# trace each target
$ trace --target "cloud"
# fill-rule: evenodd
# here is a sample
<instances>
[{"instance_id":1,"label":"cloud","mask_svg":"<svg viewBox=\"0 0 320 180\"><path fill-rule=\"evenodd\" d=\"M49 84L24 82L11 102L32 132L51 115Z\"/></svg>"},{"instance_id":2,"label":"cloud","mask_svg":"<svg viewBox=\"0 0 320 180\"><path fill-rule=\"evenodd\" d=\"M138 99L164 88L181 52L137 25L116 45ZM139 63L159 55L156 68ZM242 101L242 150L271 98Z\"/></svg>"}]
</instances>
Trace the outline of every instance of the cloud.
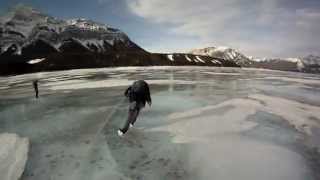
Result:
<instances>
[{"instance_id":1,"label":"cloud","mask_svg":"<svg viewBox=\"0 0 320 180\"><path fill-rule=\"evenodd\" d=\"M288 0L230 0L226 1L218 0L172 0L168 1L158 0L126 0L127 4L131 12L140 17L144 18L148 21L166 26L169 32L180 36L191 37L197 37L199 44L205 44L230 46L241 50L250 55L259 56L302 56L311 53L316 53L320 52L320 36L317 35L320 30L320 7L313 4L318 0L307 0L303 2L299 0L293 0L289 1L290 6L286 5Z\"/></svg>"}]
</instances>

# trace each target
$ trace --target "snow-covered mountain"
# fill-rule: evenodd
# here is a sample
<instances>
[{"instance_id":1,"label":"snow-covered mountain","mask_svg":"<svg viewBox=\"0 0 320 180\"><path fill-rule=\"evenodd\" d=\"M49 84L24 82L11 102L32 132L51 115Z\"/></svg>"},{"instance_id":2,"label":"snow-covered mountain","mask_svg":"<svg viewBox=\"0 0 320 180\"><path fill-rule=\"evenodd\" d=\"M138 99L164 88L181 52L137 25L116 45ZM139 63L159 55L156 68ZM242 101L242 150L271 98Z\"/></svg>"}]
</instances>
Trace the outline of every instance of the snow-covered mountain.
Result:
<instances>
[{"instance_id":1,"label":"snow-covered mountain","mask_svg":"<svg viewBox=\"0 0 320 180\"><path fill-rule=\"evenodd\" d=\"M319 73L320 71L320 57L318 56L311 55L301 58L250 58L251 62L252 60L251 67L263 68L280 70L293 71L305 72L312 73Z\"/></svg>"},{"instance_id":2,"label":"snow-covered mountain","mask_svg":"<svg viewBox=\"0 0 320 180\"><path fill-rule=\"evenodd\" d=\"M234 62L242 67L250 67L270 69L278 70L291 71L303 72L314 73L320 73L320 57L318 56L311 55L301 58L256 58L251 56L247 56L240 52L234 49L226 47L209 47L201 49L195 49L190 52L191 54L209 56L215 58L219 58Z\"/></svg>"},{"instance_id":3,"label":"snow-covered mountain","mask_svg":"<svg viewBox=\"0 0 320 180\"><path fill-rule=\"evenodd\" d=\"M310 55L303 58L303 63L307 65L315 66L319 66L320 64L320 56Z\"/></svg>"},{"instance_id":4,"label":"snow-covered mountain","mask_svg":"<svg viewBox=\"0 0 320 180\"><path fill-rule=\"evenodd\" d=\"M66 47L71 44L82 45L84 50L102 52L109 50L113 45L120 44L125 48L130 48L141 49L129 39L127 35L119 30L103 24L81 18L77 19L65 20L58 19L42 13L30 7L21 6L16 8L0 19L0 54L6 53L20 55L25 53L29 47L40 45L45 46L48 51L64 51Z\"/></svg>"},{"instance_id":5,"label":"snow-covered mountain","mask_svg":"<svg viewBox=\"0 0 320 180\"><path fill-rule=\"evenodd\" d=\"M320 72L320 57L316 56L308 56L304 58L271 59L267 58L259 59L250 57L245 55L239 51L228 47L210 47L202 49L196 49L186 54L177 53L169 54L158 54L147 52L136 44L122 31L105 24L82 18L78 18L66 20L56 18L43 13L30 7L22 6L18 6L5 15L0 17L0 74L4 75L43 71L83 68L92 68L122 66L133 66L166 65L182 66L186 65L209 66L248 67L254 67L292 71L315 72Z\"/></svg>"},{"instance_id":6,"label":"snow-covered mountain","mask_svg":"<svg viewBox=\"0 0 320 180\"><path fill-rule=\"evenodd\" d=\"M231 48L225 47L206 47L208 48L199 49L195 49L190 51L191 54L198 55L210 56L211 57L219 58L235 62L237 64L240 66L250 66L251 62L249 58L243 54L236 50Z\"/></svg>"},{"instance_id":7,"label":"snow-covered mountain","mask_svg":"<svg viewBox=\"0 0 320 180\"><path fill-rule=\"evenodd\" d=\"M104 24L82 18L78 18L66 20L56 18L43 13L32 8L32 7L19 6L4 16L0 17L0 75L17 74L33 72L72 69L123 66L139 66L172 65L176 66L183 65L216 66L226 66L239 67L234 62L217 59L206 56L198 56L190 54L157 54L148 52L141 48L129 39L127 35L120 30Z\"/></svg>"}]
</instances>

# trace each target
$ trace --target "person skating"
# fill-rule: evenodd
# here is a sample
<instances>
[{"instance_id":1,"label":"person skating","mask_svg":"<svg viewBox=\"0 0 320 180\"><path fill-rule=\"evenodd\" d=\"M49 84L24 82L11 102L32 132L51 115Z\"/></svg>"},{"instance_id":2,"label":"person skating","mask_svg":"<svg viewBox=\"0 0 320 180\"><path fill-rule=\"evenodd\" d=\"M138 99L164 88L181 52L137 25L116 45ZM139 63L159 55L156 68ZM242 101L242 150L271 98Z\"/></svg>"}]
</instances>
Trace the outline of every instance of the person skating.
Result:
<instances>
[{"instance_id":1,"label":"person skating","mask_svg":"<svg viewBox=\"0 0 320 180\"><path fill-rule=\"evenodd\" d=\"M38 93L39 95L38 88L38 80L34 80L33 83L32 83L35 91L35 95L36 93L35 97L38 98Z\"/></svg>"},{"instance_id":2,"label":"person skating","mask_svg":"<svg viewBox=\"0 0 320 180\"><path fill-rule=\"evenodd\" d=\"M136 121L139 114L142 108L145 107L146 101L151 107L152 101L151 99L149 85L143 80L137 80L139 81L135 81L132 85L128 87L124 94L128 99L129 97L129 104L130 102L128 113L128 117L125 123L124 127L118 130L118 136L122 136L128 131L129 127L132 127Z\"/></svg>"}]
</instances>

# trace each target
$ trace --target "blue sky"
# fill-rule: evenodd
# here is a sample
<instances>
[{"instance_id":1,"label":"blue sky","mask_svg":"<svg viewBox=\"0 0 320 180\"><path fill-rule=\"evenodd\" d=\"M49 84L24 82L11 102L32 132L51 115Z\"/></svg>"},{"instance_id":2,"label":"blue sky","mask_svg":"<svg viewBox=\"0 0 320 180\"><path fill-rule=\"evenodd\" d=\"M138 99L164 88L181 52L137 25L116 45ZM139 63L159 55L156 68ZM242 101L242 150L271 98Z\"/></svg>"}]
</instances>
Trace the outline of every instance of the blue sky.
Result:
<instances>
[{"instance_id":1,"label":"blue sky","mask_svg":"<svg viewBox=\"0 0 320 180\"><path fill-rule=\"evenodd\" d=\"M191 49L212 46L228 46L239 50L249 56L264 57L289 57L304 56L310 54L319 55L320 51L320 0L172 0L168 1L164 0L58 0L51 1L39 0L0 0L0 9L2 13L11 7L17 4L23 4L32 6L50 15L65 19L78 17L82 17L105 23L120 29L129 35L132 40L147 50L154 52L183 52Z\"/></svg>"}]
</instances>

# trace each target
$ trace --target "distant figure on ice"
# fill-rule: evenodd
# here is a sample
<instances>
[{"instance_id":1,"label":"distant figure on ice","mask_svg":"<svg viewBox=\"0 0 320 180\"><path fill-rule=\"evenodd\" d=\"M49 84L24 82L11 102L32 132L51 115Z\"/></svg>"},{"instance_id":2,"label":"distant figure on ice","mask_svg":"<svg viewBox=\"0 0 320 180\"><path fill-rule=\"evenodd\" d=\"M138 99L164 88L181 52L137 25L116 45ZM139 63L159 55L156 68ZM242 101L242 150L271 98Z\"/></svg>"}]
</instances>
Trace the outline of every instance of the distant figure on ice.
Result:
<instances>
[{"instance_id":1,"label":"distant figure on ice","mask_svg":"<svg viewBox=\"0 0 320 180\"><path fill-rule=\"evenodd\" d=\"M129 127L133 127L134 123L135 123L140 111L144 106L145 108L146 101L150 107L152 103L149 86L146 82L142 80L138 80L133 83L130 87L128 87L124 94L125 96L129 98L130 105L129 106L128 117L124 126L124 127L118 130L118 136L122 136L128 131Z\"/></svg>"},{"instance_id":2,"label":"distant figure on ice","mask_svg":"<svg viewBox=\"0 0 320 180\"><path fill-rule=\"evenodd\" d=\"M35 97L38 98L38 80L34 80L33 83L33 85L36 95Z\"/></svg>"}]
</instances>

